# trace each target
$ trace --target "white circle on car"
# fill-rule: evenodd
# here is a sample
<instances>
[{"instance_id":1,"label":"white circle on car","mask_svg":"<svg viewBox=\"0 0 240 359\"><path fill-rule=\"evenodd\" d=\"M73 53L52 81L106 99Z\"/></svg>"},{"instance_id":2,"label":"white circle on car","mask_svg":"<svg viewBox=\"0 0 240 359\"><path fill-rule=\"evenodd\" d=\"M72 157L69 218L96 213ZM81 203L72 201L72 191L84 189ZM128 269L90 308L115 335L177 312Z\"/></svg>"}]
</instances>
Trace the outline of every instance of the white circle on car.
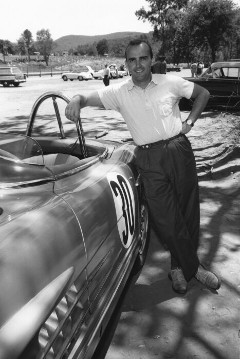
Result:
<instances>
[{"instance_id":1,"label":"white circle on car","mask_svg":"<svg viewBox=\"0 0 240 359\"><path fill-rule=\"evenodd\" d=\"M127 248L131 245L133 238L135 226L135 207L134 196L132 188L130 183L121 173L112 172L107 175L108 180L112 193L114 201L116 212L117 220L117 224L120 238L122 243L125 248Z\"/></svg>"}]
</instances>

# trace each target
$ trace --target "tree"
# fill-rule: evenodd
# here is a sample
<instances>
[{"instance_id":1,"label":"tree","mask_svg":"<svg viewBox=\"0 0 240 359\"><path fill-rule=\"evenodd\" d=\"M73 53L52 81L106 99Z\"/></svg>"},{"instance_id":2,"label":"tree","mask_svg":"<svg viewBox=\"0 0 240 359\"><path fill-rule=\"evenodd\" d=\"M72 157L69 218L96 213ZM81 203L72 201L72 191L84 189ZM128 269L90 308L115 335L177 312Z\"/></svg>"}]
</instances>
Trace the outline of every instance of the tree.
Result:
<instances>
[{"instance_id":1,"label":"tree","mask_svg":"<svg viewBox=\"0 0 240 359\"><path fill-rule=\"evenodd\" d=\"M37 34L37 38L36 45L35 43L36 48L44 58L44 62L45 61L47 66L48 66L49 58L51 53L53 49L53 40L49 31L50 30L41 29L43 30L38 31Z\"/></svg>"},{"instance_id":2,"label":"tree","mask_svg":"<svg viewBox=\"0 0 240 359\"><path fill-rule=\"evenodd\" d=\"M107 53L108 53L108 43L106 39L103 39L99 41L96 46L98 54L102 56Z\"/></svg>"},{"instance_id":3,"label":"tree","mask_svg":"<svg viewBox=\"0 0 240 359\"><path fill-rule=\"evenodd\" d=\"M12 53L13 51L13 44L8 40L4 40L0 39L0 51L3 55L3 61L6 62L5 57L9 54L7 53Z\"/></svg>"},{"instance_id":4,"label":"tree","mask_svg":"<svg viewBox=\"0 0 240 359\"><path fill-rule=\"evenodd\" d=\"M21 35L20 39L18 41L18 45L19 49L22 54L27 54L28 60L30 63L30 55L31 49L33 45L33 40L31 30L30 32L27 28Z\"/></svg>"},{"instance_id":5,"label":"tree","mask_svg":"<svg viewBox=\"0 0 240 359\"><path fill-rule=\"evenodd\" d=\"M234 5L231 0L201 0L190 3L187 9L189 26L192 36L194 37L198 47L199 48L203 47L207 45L211 52L211 56L213 63L216 59L217 51L224 47L229 45L229 39L234 29L235 9Z\"/></svg>"},{"instance_id":6,"label":"tree","mask_svg":"<svg viewBox=\"0 0 240 359\"><path fill-rule=\"evenodd\" d=\"M153 32L153 37L157 40L161 40L161 55L165 55L168 48L168 35L169 29L172 25L172 15L174 11L180 12L178 11L187 5L188 0L178 0L174 1L170 0L146 0L149 4L150 8L151 9L147 10L143 7L135 12L136 16L144 21L149 21L153 26L154 31Z\"/></svg>"}]
</instances>

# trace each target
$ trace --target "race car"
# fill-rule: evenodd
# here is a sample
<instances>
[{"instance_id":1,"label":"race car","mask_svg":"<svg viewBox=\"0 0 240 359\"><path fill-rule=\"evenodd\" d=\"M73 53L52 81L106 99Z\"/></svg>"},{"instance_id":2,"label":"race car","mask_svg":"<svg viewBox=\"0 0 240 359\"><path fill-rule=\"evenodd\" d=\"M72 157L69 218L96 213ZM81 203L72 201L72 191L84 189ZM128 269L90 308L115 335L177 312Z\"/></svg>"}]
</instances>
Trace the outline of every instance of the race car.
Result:
<instances>
[{"instance_id":1,"label":"race car","mask_svg":"<svg viewBox=\"0 0 240 359\"><path fill-rule=\"evenodd\" d=\"M82 122L78 121L74 134L67 136L59 109L59 101L65 104L70 100L59 92L44 93L35 103L32 109L25 135L0 135L0 249L0 301L1 305L0 318L0 359L91 358L100 342L109 321L128 280L141 270L145 260L149 243L149 220L141 180L135 166L135 146L133 142L120 143L85 137ZM53 135L43 134L45 121L49 124L49 116L40 110L46 101L53 104L54 116L50 122L55 119L60 133ZM36 124L36 119L40 120L40 128Z\"/></svg>"}]
</instances>

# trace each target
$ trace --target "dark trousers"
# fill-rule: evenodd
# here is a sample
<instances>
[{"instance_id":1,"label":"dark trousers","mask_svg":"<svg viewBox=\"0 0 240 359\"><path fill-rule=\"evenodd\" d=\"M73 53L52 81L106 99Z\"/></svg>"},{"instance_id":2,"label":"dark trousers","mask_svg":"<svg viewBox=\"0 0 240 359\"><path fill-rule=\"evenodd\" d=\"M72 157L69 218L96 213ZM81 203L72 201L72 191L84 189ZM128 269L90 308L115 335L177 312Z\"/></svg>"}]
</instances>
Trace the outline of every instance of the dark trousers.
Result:
<instances>
[{"instance_id":1,"label":"dark trousers","mask_svg":"<svg viewBox=\"0 0 240 359\"><path fill-rule=\"evenodd\" d=\"M181 267L187 282L196 274L199 264L199 260L197 254L197 250L199 242L200 212L199 207L199 193L195 159L190 142L186 136L181 134L172 139L165 141L160 141L147 148L137 147L136 163L142 178L146 197L155 230L161 241L165 243L171 253L172 267Z\"/></svg>"},{"instance_id":2,"label":"dark trousers","mask_svg":"<svg viewBox=\"0 0 240 359\"><path fill-rule=\"evenodd\" d=\"M103 79L103 82L105 86L109 86L110 81L108 75L105 75Z\"/></svg>"}]
</instances>

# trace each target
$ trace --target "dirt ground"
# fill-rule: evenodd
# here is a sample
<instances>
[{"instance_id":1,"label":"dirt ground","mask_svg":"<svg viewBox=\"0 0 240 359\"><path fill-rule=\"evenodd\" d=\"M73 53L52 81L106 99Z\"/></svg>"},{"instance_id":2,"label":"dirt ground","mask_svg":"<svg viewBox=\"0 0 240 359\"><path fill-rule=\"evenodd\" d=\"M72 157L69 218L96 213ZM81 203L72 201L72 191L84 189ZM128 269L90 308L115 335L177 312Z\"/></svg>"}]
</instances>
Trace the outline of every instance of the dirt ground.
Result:
<instances>
[{"instance_id":1,"label":"dirt ground","mask_svg":"<svg viewBox=\"0 0 240 359\"><path fill-rule=\"evenodd\" d=\"M195 280L191 280L187 294L183 296L178 295L172 291L171 284L167 276L169 269L169 254L161 246L155 234L151 232L151 242L147 260L141 274L136 283L132 284L123 304L121 317L110 347L106 355L106 359L204 359L240 359L240 353L240 249L240 148L239 144L240 132L240 119L239 114L232 114L214 112L203 114L189 134L189 138L193 146L196 158L199 176L201 208L201 242L199 250L201 261L220 275L222 280L222 287L217 291L209 291Z\"/></svg>"}]
</instances>

